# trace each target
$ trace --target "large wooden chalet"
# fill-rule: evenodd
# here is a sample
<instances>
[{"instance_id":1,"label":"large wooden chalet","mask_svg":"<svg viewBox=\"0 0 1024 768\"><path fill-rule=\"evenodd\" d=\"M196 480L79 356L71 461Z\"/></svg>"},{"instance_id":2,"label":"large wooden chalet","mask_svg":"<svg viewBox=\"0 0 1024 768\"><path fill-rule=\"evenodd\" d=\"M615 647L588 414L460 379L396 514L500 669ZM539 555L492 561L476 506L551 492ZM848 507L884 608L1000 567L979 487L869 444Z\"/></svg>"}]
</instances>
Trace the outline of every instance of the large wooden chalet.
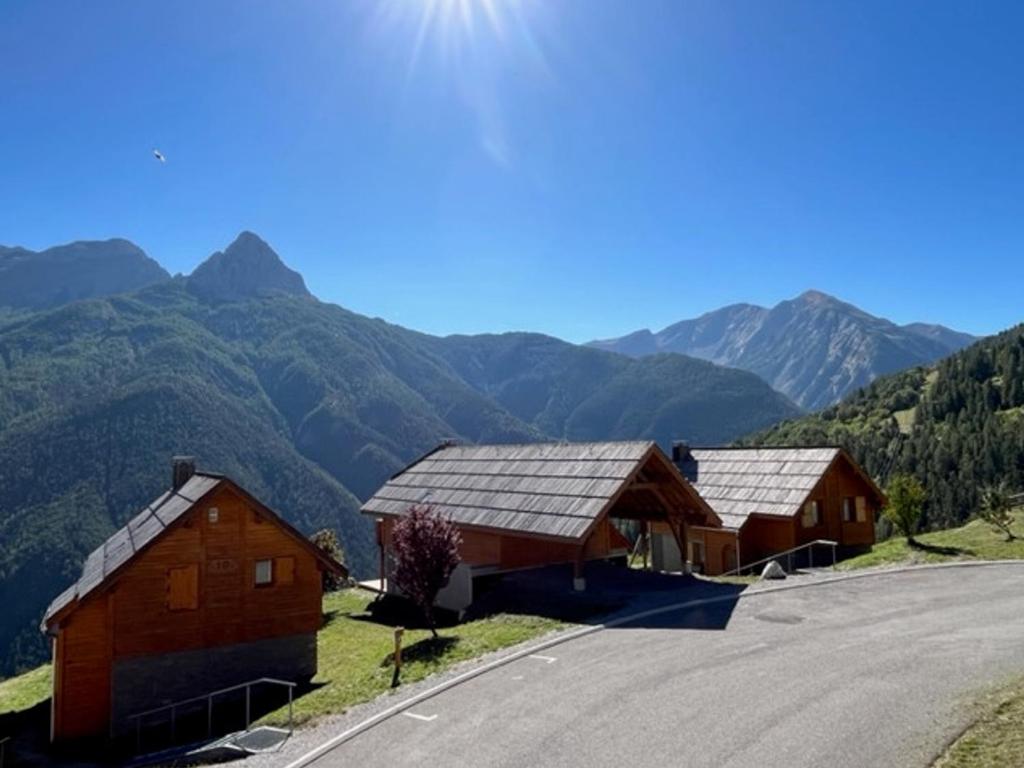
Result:
<instances>
[{"instance_id":1,"label":"large wooden chalet","mask_svg":"<svg viewBox=\"0 0 1024 768\"><path fill-rule=\"evenodd\" d=\"M229 478L195 471L193 462L176 461L172 486L86 558L81 578L52 602L41 625L53 642L52 737L57 740L114 735L125 729L132 714L265 676L297 682L314 676L317 667L316 632L320 628L323 572L345 574L343 566L329 558L286 522Z\"/></svg>"},{"instance_id":2,"label":"large wooden chalet","mask_svg":"<svg viewBox=\"0 0 1024 768\"><path fill-rule=\"evenodd\" d=\"M386 584L391 567L390 545L393 523L414 505L429 505L455 522L462 534L461 564L439 600L440 605L459 610L472 601L472 582L476 576L557 563L574 564L576 588L584 588L584 561L625 555L629 544L613 523L614 519L658 523L683 552L692 527L721 525L717 515L653 441L461 446L444 444L395 476L362 506L362 512L377 519L382 579Z\"/></svg>"}]
</instances>

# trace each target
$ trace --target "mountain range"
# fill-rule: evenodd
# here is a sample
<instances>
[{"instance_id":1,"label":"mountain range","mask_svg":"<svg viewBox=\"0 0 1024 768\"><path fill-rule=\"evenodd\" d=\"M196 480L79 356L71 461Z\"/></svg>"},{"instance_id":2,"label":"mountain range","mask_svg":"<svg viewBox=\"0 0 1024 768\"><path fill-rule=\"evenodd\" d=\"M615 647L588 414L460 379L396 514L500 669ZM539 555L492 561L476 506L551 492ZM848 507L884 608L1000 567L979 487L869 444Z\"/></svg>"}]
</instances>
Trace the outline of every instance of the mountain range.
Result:
<instances>
[{"instance_id":1,"label":"mountain range","mask_svg":"<svg viewBox=\"0 0 1024 768\"><path fill-rule=\"evenodd\" d=\"M636 359L528 333L439 338L366 317L317 300L265 242L245 232L224 251L213 254L189 276L172 277L127 241L78 243L37 253L5 248L3 258L24 287L0 316L0 573L0 676L45 657L46 649L36 625L46 603L75 577L84 556L168 484L170 455L193 453L203 469L226 472L306 532L329 526L339 531L354 574L372 574L375 554L371 524L358 514L359 503L392 473L447 437L469 442L522 442L543 439L687 438L702 443L726 442L800 413L798 407L755 375L672 353ZM32 260L61 264L70 252L92 265L84 282L75 278L82 270L38 268Z\"/></svg>"},{"instance_id":2,"label":"mountain range","mask_svg":"<svg viewBox=\"0 0 1024 768\"><path fill-rule=\"evenodd\" d=\"M769 308L748 304L731 305L669 326L660 331L641 330L619 338L590 342L592 347L636 357L667 352L678 353L753 372L805 409L814 410L829 406L883 374L933 362L973 343L977 338L937 325L916 323L900 326L818 291L809 291Z\"/></svg>"}]
</instances>

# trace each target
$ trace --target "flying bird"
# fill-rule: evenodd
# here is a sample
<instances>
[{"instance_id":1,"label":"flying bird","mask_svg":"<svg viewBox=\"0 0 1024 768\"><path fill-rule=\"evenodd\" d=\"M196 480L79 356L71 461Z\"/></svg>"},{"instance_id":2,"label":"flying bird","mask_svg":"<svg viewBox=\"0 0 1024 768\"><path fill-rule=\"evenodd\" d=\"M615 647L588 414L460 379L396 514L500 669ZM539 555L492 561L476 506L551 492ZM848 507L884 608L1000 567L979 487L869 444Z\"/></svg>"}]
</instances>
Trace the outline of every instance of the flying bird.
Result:
<instances>
[{"instance_id":1,"label":"flying bird","mask_svg":"<svg viewBox=\"0 0 1024 768\"><path fill-rule=\"evenodd\" d=\"M154 148L152 151L154 156L159 162L164 163L166 162L166 158L159 150Z\"/></svg>"}]
</instances>

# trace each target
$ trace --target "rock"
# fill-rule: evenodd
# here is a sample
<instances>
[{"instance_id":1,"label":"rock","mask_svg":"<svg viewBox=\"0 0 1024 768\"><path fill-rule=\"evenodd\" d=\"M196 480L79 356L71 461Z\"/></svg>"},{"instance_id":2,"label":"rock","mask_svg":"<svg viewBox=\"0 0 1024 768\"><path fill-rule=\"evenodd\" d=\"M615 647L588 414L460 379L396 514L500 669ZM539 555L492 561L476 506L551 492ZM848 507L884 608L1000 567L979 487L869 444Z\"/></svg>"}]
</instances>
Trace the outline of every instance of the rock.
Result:
<instances>
[{"instance_id":1,"label":"rock","mask_svg":"<svg viewBox=\"0 0 1024 768\"><path fill-rule=\"evenodd\" d=\"M767 563L764 568L761 575L761 580L768 580L785 579L786 575L785 571L777 561L773 560Z\"/></svg>"}]
</instances>

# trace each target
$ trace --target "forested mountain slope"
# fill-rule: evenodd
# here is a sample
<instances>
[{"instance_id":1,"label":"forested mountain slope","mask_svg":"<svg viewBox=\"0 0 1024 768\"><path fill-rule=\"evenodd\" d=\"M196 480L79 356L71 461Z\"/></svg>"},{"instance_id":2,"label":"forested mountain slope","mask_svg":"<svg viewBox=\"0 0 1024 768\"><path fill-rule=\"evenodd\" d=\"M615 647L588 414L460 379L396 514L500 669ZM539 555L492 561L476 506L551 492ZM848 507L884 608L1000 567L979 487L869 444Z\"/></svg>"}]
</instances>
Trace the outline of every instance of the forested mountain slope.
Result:
<instances>
[{"instance_id":1,"label":"forested mountain slope","mask_svg":"<svg viewBox=\"0 0 1024 768\"><path fill-rule=\"evenodd\" d=\"M821 413L786 422L742 441L751 444L785 445L830 443L845 445L873 476L885 482L895 472L911 472L923 482L928 492L925 526L932 528L944 528L964 522L977 508L983 487L1004 480L1017 490L1024 490L1024 324L980 342L928 368L918 368L882 378Z\"/></svg>"}]
</instances>

